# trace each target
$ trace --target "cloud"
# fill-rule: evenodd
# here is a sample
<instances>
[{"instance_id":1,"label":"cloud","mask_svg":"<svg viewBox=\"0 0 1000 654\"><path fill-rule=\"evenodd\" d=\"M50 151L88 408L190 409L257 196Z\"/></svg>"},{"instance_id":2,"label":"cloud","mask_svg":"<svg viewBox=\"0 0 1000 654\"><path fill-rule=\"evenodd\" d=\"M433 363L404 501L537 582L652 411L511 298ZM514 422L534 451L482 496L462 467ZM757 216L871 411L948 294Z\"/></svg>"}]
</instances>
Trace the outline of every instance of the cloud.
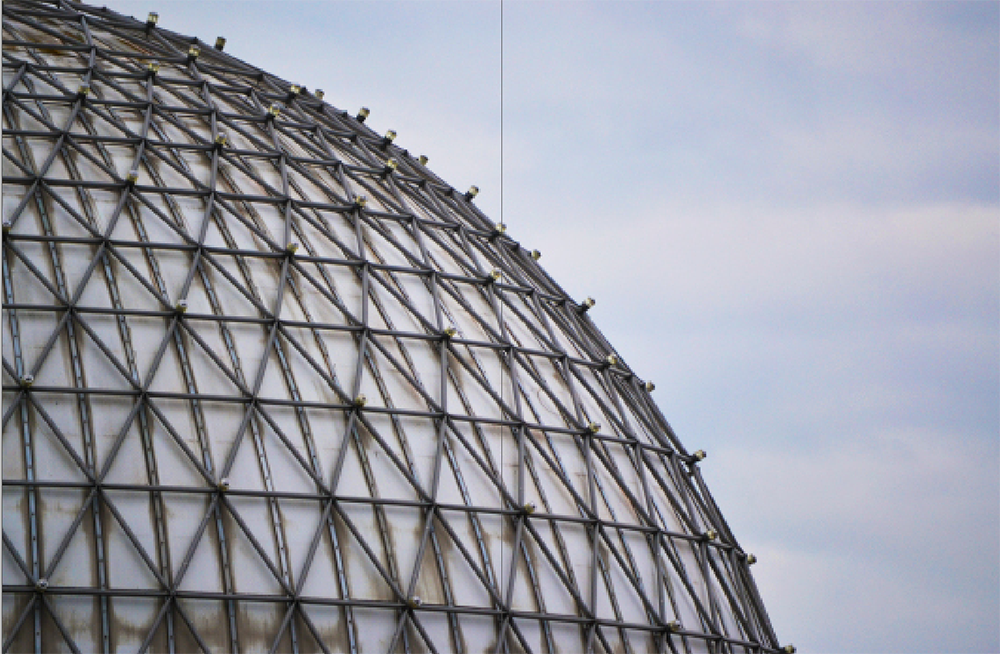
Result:
<instances>
[{"instance_id":1,"label":"cloud","mask_svg":"<svg viewBox=\"0 0 1000 654\"><path fill-rule=\"evenodd\" d=\"M997 6L991 3L886 3L846 2L822 3L806 6L792 2L775 2L752 5L725 5L717 12L734 18L739 32L751 41L792 58L802 60L817 68L859 75L916 79L930 75L939 78L961 73L970 59L986 65L996 65L990 56L998 47L982 37L989 35L998 18Z\"/></svg>"},{"instance_id":2,"label":"cloud","mask_svg":"<svg viewBox=\"0 0 1000 654\"><path fill-rule=\"evenodd\" d=\"M656 3L543 5L511 3L505 11L509 34L505 39L505 123L509 134L526 136L506 149L509 195L528 188L541 168L551 177L581 178L597 188L628 189L653 178L665 195L697 201L706 197L767 203L853 200L897 204L919 197L935 203L960 198L996 202L1000 172L994 145L1000 138L1000 123L996 114L1000 53L990 32L992 9L954 3L945 11L929 3L711 4ZM541 166L522 173L521 159L541 159Z\"/></svg>"},{"instance_id":3,"label":"cloud","mask_svg":"<svg viewBox=\"0 0 1000 654\"><path fill-rule=\"evenodd\" d=\"M1000 488L993 470L997 457L997 443L969 442L957 433L911 430L870 432L864 439L847 437L841 445L810 452L768 449L750 445L724 451L704 464L706 478L746 549L756 551L762 562L754 569L765 597L778 597L768 606L779 623L798 625L803 637L844 652L989 651L988 627L996 624L995 606L998 580L993 563L1000 555L997 537L1000 529L996 512L979 497L997 497ZM911 624L937 625L918 634L905 634Z\"/></svg>"},{"instance_id":4,"label":"cloud","mask_svg":"<svg viewBox=\"0 0 1000 654\"><path fill-rule=\"evenodd\" d=\"M723 204L694 207L662 200L653 191L644 193L645 205L617 220L599 221L569 230L588 199L553 200L538 212L562 213L565 218L534 228L534 241L551 248L545 264L565 272L557 277L575 278L578 288L602 287L623 297L623 309L654 292L662 301L666 313L680 310L713 320L749 310L794 312L804 304L829 315L853 311L863 314L918 311L915 300L935 299L937 306L957 305L967 308L975 302L985 302L996 312L996 290L984 282L1000 252L1000 212L995 206L965 203L920 204L889 209L848 203L791 208ZM591 261L630 262L626 268L577 265L581 258Z\"/></svg>"},{"instance_id":5,"label":"cloud","mask_svg":"<svg viewBox=\"0 0 1000 654\"><path fill-rule=\"evenodd\" d=\"M999 429L994 395L998 386L1000 298L994 281L996 260L1000 259L1000 211L987 205L945 204L888 210L863 206L819 207L771 212L743 207L684 209L663 204L641 221L593 225L577 230L566 224L544 230L530 242L545 252L544 264L578 299L591 294L599 301L592 313L599 326L641 376L654 378L661 385L657 395L671 421L723 442L730 431L748 436L790 439L796 430L813 424L828 425L819 432L829 439L840 429L863 421L948 422L974 429L980 439Z\"/></svg>"}]
</instances>

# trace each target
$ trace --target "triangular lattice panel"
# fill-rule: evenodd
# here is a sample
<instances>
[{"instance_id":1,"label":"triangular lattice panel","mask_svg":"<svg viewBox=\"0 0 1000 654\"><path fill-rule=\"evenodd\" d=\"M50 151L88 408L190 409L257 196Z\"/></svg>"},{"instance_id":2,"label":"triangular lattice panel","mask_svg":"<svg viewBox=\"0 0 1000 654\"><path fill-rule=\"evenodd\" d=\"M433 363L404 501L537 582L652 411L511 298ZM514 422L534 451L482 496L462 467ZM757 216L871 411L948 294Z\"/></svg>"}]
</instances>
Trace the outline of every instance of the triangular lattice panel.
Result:
<instances>
[{"instance_id":1,"label":"triangular lattice panel","mask_svg":"<svg viewBox=\"0 0 1000 654\"><path fill-rule=\"evenodd\" d=\"M615 354L578 303L567 297L526 250L406 151L311 93L186 36L68 0L8 0L3 7L3 255L4 651L228 651L771 652L778 647L740 549L701 482L696 457L683 448L635 375Z\"/></svg>"}]
</instances>

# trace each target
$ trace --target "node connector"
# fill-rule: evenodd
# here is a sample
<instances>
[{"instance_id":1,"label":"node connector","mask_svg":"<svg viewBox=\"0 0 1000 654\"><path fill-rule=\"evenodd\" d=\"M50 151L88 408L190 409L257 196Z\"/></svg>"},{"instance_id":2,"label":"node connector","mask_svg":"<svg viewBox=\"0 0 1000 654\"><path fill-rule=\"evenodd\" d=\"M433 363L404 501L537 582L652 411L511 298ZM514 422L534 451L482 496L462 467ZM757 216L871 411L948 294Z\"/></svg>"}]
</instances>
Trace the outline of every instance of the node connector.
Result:
<instances>
[{"instance_id":1,"label":"node connector","mask_svg":"<svg viewBox=\"0 0 1000 654\"><path fill-rule=\"evenodd\" d=\"M283 108L281 104L277 103L272 103L268 109L266 117L267 120L272 120L279 116Z\"/></svg>"},{"instance_id":2,"label":"node connector","mask_svg":"<svg viewBox=\"0 0 1000 654\"><path fill-rule=\"evenodd\" d=\"M708 541L715 541L718 537L718 533L715 529L710 529L703 533L703 537Z\"/></svg>"},{"instance_id":3,"label":"node connector","mask_svg":"<svg viewBox=\"0 0 1000 654\"><path fill-rule=\"evenodd\" d=\"M160 63L154 59L147 64L147 70L150 76L155 77L160 69Z\"/></svg>"},{"instance_id":4,"label":"node connector","mask_svg":"<svg viewBox=\"0 0 1000 654\"><path fill-rule=\"evenodd\" d=\"M500 270L494 268L488 275L488 283L496 282L500 281L502 275Z\"/></svg>"},{"instance_id":5,"label":"node connector","mask_svg":"<svg viewBox=\"0 0 1000 654\"><path fill-rule=\"evenodd\" d=\"M36 581L35 586L36 591L40 593L45 593L49 587L49 583L47 579L42 577Z\"/></svg>"},{"instance_id":6,"label":"node connector","mask_svg":"<svg viewBox=\"0 0 1000 654\"><path fill-rule=\"evenodd\" d=\"M450 326L443 330L444 336L449 339L454 338L458 333L455 327Z\"/></svg>"},{"instance_id":7,"label":"node connector","mask_svg":"<svg viewBox=\"0 0 1000 654\"><path fill-rule=\"evenodd\" d=\"M606 364L609 366L613 366L618 365L619 361L618 357L614 354L609 354L605 359Z\"/></svg>"},{"instance_id":8,"label":"node connector","mask_svg":"<svg viewBox=\"0 0 1000 654\"><path fill-rule=\"evenodd\" d=\"M130 185L134 185L138 182L139 173L138 169L133 169L129 171L126 177L126 182Z\"/></svg>"},{"instance_id":9,"label":"node connector","mask_svg":"<svg viewBox=\"0 0 1000 654\"><path fill-rule=\"evenodd\" d=\"M670 632L675 633L680 632L683 628L680 622L676 620L674 620L667 623L667 627Z\"/></svg>"},{"instance_id":10,"label":"node connector","mask_svg":"<svg viewBox=\"0 0 1000 654\"><path fill-rule=\"evenodd\" d=\"M223 51L227 42L226 37L218 36L214 44L214 48L219 51Z\"/></svg>"},{"instance_id":11,"label":"node connector","mask_svg":"<svg viewBox=\"0 0 1000 654\"><path fill-rule=\"evenodd\" d=\"M652 393L655 389L655 384L651 381L646 381L643 386L643 387L647 393Z\"/></svg>"},{"instance_id":12,"label":"node connector","mask_svg":"<svg viewBox=\"0 0 1000 654\"><path fill-rule=\"evenodd\" d=\"M418 157L418 161L422 166L426 166L429 160L427 156L425 155L421 155Z\"/></svg>"},{"instance_id":13,"label":"node connector","mask_svg":"<svg viewBox=\"0 0 1000 654\"><path fill-rule=\"evenodd\" d=\"M294 255L298 250L300 246L298 242L291 242L286 245L285 251L290 255Z\"/></svg>"},{"instance_id":14,"label":"node connector","mask_svg":"<svg viewBox=\"0 0 1000 654\"><path fill-rule=\"evenodd\" d=\"M363 408L367 403L367 397L363 394L358 394L352 401L352 405L357 408Z\"/></svg>"},{"instance_id":15,"label":"node connector","mask_svg":"<svg viewBox=\"0 0 1000 654\"><path fill-rule=\"evenodd\" d=\"M382 172L382 177L385 178L394 172L398 167L398 161L394 158L389 158Z\"/></svg>"},{"instance_id":16,"label":"node connector","mask_svg":"<svg viewBox=\"0 0 1000 654\"><path fill-rule=\"evenodd\" d=\"M497 236L505 234L507 229L506 225L501 222L495 224L493 231L493 236Z\"/></svg>"},{"instance_id":17,"label":"node connector","mask_svg":"<svg viewBox=\"0 0 1000 654\"><path fill-rule=\"evenodd\" d=\"M794 654L798 650L797 649L793 644L789 644L782 647L782 651L786 654Z\"/></svg>"},{"instance_id":18,"label":"node connector","mask_svg":"<svg viewBox=\"0 0 1000 654\"><path fill-rule=\"evenodd\" d=\"M591 297L587 297L579 306L579 313L585 313L591 309L597 302Z\"/></svg>"},{"instance_id":19,"label":"node connector","mask_svg":"<svg viewBox=\"0 0 1000 654\"><path fill-rule=\"evenodd\" d=\"M367 202L366 196L362 195L357 195L354 200L354 204L355 208L359 209L363 209Z\"/></svg>"},{"instance_id":20,"label":"node connector","mask_svg":"<svg viewBox=\"0 0 1000 654\"><path fill-rule=\"evenodd\" d=\"M287 97L287 101L290 102L302 92L302 88L301 85L295 84L291 84L289 90Z\"/></svg>"},{"instance_id":21,"label":"node connector","mask_svg":"<svg viewBox=\"0 0 1000 654\"><path fill-rule=\"evenodd\" d=\"M464 198L468 201L473 200L479 193L479 188L473 184L465 194Z\"/></svg>"},{"instance_id":22,"label":"node connector","mask_svg":"<svg viewBox=\"0 0 1000 654\"><path fill-rule=\"evenodd\" d=\"M358 112L355 119L359 122L364 123L367 118L370 114L370 110L366 107L361 107Z\"/></svg>"},{"instance_id":23,"label":"node connector","mask_svg":"<svg viewBox=\"0 0 1000 654\"><path fill-rule=\"evenodd\" d=\"M317 100L321 101L325 98L325 93L322 89L318 89L314 92L314 96Z\"/></svg>"},{"instance_id":24,"label":"node connector","mask_svg":"<svg viewBox=\"0 0 1000 654\"><path fill-rule=\"evenodd\" d=\"M154 12L150 12L147 17L146 26L147 32L156 26L158 22L159 18L158 13Z\"/></svg>"},{"instance_id":25,"label":"node connector","mask_svg":"<svg viewBox=\"0 0 1000 654\"><path fill-rule=\"evenodd\" d=\"M2 233L6 235L12 230L12 222L9 220L4 220L2 224Z\"/></svg>"},{"instance_id":26,"label":"node connector","mask_svg":"<svg viewBox=\"0 0 1000 654\"><path fill-rule=\"evenodd\" d=\"M219 133L214 140L214 145L216 149L221 149L225 148L228 144L228 136L224 133Z\"/></svg>"},{"instance_id":27,"label":"node connector","mask_svg":"<svg viewBox=\"0 0 1000 654\"><path fill-rule=\"evenodd\" d=\"M229 479L224 477L224 478L220 479L217 485L219 491L224 492L228 491L231 487L231 483Z\"/></svg>"},{"instance_id":28,"label":"node connector","mask_svg":"<svg viewBox=\"0 0 1000 654\"><path fill-rule=\"evenodd\" d=\"M530 253L531 258L536 261L537 261L541 258L542 254L541 253L538 249L533 249Z\"/></svg>"},{"instance_id":29,"label":"node connector","mask_svg":"<svg viewBox=\"0 0 1000 654\"><path fill-rule=\"evenodd\" d=\"M90 89L89 85L84 84L79 86L77 92L77 97L80 99L85 99L90 93Z\"/></svg>"},{"instance_id":30,"label":"node connector","mask_svg":"<svg viewBox=\"0 0 1000 654\"><path fill-rule=\"evenodd\" d=\"M523 508L525 513L531 515L537 510L537 505L533 502L530 501L525 504Z\"/></svg>"},{"instance_id":31,"label":"node connector","mask_svg":"<svg viewBox=\"0 0 1000 654\"><path fill-rule=\"evenodd\" d=\"M182 299L177 301L174 307L175 311L180 314L186 313L188 309L188 302L184 299Z\"/></svg>"},{"instance_id":32,"label":"node connector","mask_svg":"<svg viewBox=\"0 0 1000 654\"><path fill-rule=\"evenodd\" d=\"M188 50L188 63L195 61L199 57L200 53L200 47L195 45L191 45Z\"/></svg>"},{"instance_id":33,"label":"node connector","mask_svg":"<svg viewBox=\"0 0 1000 654\"><path fill-rule=\"evenodd\" d=\"M594 422L590 422L587 427L588 432L592 434L597 434L600 430L602 426L598 423Z\"/></svg>"},{"instance_id":34,"label":"node connector","mask_svg":"<svg viewBox=\"0 0 1000 654\"><path fill-rule=\"evenodd\" d=\"M20 377L19 382L22 388L30 388L33 384L35 380L33 375L29 374L25 374Z\"/></svg>"},{"instance_id":35,"label":"node connector","mask_svg":"<svg viewBox=\"0 0 1000 654\"><path fill-rule=\"evenodd\" d=\"M383 149L385 148L396 138L397 134L394 130L390 129L386 133L382 140L381 145Z\"/></svg>"},{"instance_id":36,"label":"node connector","mask_svg":"<svg viewBox=\"0 0 1000 654\"><path fill-rule=\"evenodd\" d=\"M757 562L757 558L754 554L750 553L752 554L747 554L746 559L747 566L748 565L752 565L756 563Z\"/></svg>"},{"instance_id":37,"label":"node connector","mask_svg":"<svg viewBox=\"0 0 1000 654\"><path fill-rule=\"evenodd\" d=\"M700 449L693 453L693 458L698 462L702 461L707 457L707 453L704 450Z\"/></svg>"},{"instance_id":38,"label":"node connector","mask_svg":"<svg viewBox=\"0 0 1000 654\"><path fill-rule=\"evenodd\" d=\"M408 599L407 603L410 608L417 608L421 606L423 602L420 596L415 595Z\"/></svg>"}]
</instances>

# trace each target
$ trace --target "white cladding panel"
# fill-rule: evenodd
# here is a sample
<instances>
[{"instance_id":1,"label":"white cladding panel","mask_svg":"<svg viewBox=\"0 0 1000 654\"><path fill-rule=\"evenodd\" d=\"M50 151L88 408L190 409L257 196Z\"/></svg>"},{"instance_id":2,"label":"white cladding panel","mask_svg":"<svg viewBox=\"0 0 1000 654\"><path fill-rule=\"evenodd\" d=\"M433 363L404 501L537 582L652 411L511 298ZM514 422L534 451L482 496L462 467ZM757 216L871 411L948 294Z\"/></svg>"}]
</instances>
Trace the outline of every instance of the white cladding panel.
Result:
<instances>
[{"instance_id":1,"label":"white cladding panel","mask_svg":"<svg viewBox=\"0 0 1000 654\"><path fill-rule=\"evenodd\" d=\"M760 652L778 648L742 552L703 486L695 457L682 447L630 368L619 360L579 304L568 298L525 249L403 150L312 95L201 44L198 58L188 56L190 39L85 5L16 0L4 4L3 468L3 620L6 649L13 651L615 651Z\"/></svg>"}]
</instances>

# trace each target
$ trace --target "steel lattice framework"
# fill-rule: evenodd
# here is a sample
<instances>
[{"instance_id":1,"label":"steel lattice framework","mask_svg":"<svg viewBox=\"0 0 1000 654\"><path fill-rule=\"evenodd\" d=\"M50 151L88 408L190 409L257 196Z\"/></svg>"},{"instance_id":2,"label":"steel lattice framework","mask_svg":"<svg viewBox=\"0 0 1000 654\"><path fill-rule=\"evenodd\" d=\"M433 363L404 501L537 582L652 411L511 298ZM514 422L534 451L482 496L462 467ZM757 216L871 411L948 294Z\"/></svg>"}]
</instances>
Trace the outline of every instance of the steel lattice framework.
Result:
<instances>
[{"instance_id":1,"label":"steel lattice framework","mask_svg":"<svg viewBox=\"0 0 1000 654\"><path fill-rule=\"evenodd\" d=\"M697 464L704 454L685 450L637 378L585 315L591 303L572 301L519 243L409 153L312 93L156 24L65 0L7 0L3 5L3 651L560 652L775 652L779 648L741 550L705 487Z\"/></svg>"}]
</instances>

